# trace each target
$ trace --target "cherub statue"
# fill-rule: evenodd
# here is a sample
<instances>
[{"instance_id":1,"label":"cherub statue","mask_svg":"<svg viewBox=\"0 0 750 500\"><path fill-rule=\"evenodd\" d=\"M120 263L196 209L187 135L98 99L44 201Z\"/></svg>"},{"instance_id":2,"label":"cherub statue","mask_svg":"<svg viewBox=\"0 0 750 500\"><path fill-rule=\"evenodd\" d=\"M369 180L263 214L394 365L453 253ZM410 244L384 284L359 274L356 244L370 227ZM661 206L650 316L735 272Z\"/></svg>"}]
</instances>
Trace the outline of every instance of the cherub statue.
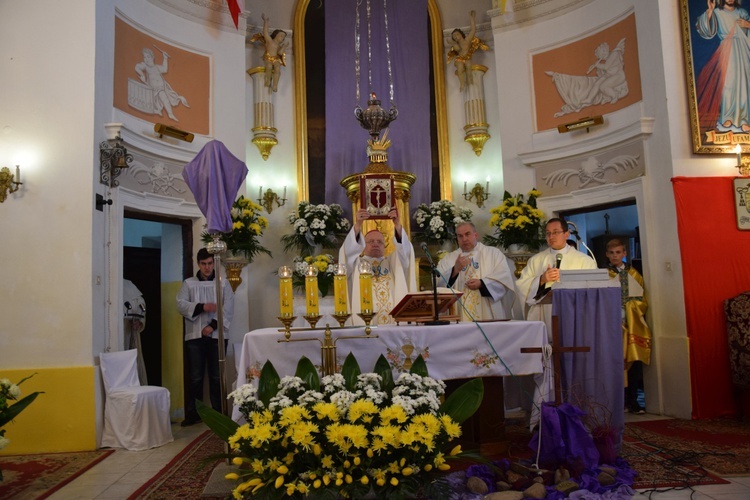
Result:
<instances>
[{"instance_id":1,"label":"cherub statue","mask_svg":"<svg viewBox=\"0 0 750 500\"><path fill-rule=\"evenodd\" d=\"M476 21L475 23L476 11L470 11L471 21L470 30L468 36L459 28L454 29L451 35L453 41L447 57L448 64L455 58L454 64L456 68L461 90L462 92L467 85L473 84L473 78L471 70L471 59L473 54L477 49L488 50L488 46L475 36L476 30Z\"/></svg>"},{"instance_id":2,"label":"cherub statue","mask_svg":"<svg viewBox=\"0 0 750 500\"><path fill-rule=\"evenodd\" d=\"M263 31L254 35L251 39L252 42L262 40L265 47L265 51L263 58L265 69L264 82L266 87L271 88L273 92L277 92L281 66L286 66L286 56L285 52L287 44L285 40L286 34L283 30L277 29L272 32L269 37L268 29L269 19L262 13L263 25Z\"/></svg>"}]
</instances>

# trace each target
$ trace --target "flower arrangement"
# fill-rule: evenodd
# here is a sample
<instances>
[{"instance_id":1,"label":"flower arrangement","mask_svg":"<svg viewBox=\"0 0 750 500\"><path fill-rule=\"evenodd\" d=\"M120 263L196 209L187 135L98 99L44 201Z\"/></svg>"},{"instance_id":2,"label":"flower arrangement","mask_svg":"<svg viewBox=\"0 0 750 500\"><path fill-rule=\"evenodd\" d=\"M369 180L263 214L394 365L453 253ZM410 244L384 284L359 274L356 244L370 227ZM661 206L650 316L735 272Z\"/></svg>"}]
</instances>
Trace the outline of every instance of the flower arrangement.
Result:
<instances>
[{"instance_id":1,"label":"flower arrangement","mask_svg":"<svg viewBox=\"0 0 750 500\"><path fill-rule=\"evenodd\" d=\"M446 241L455 241L456 237L456 227L463 222L469 222L473 214L471 210L457 206L453 203L447 200L442 200L428 204L420 204L417 208L414 215L417 224L422 232L415 235L415 239L428 242L442 243Z\"/></svg>"},{"instance_id":2,"label":"flower arrangement","mask_svg":"<svg viewBox=\"0 0 750 500\"><path fill-rule=\"evenodd\" d=\"M268 220L261 215L263 207L242 195L232 204L231 215L233 224L232 233L223 233L220 239L226 243L228 251L242 255L251 263L257 254L264 253L271 256L271 252L260 244L259 238L268 226ZM213 241L213 236L205 231L201 236L203 242L208 243Z\"/></svg>"},{"instance_id":3,"label":"flower arrangement","mask_svg":"<svg viewBox=\"0 0 750 500\"><path fill-rule=\"evenodd\" d=\"M508 248L512 245L524 246L531 250L538 250L544 241L542 221L546 215L537 208L536 199L542 194L534 188L525 197L520 193L514 196L505 190L502 204L490 210L491 216L488 224L495 228L495 235L486 235L483 240L484 244L491 246Z\"/></svg>"},{"instance_id":4,"label":"flower arrangement","mask_svg":"<svg viewBox=\"0 0 750 500\"><path fill-rule=\"evenodd\" d=\"M35 392L21 399L21 391L19 387L21 383L33 376L33 374L28 377L26 377L16 384L13 383L7 378L0 379L0 449L5 448L11 441L4 437L6 430L2 428L10 422L27 407L32 403L41 392ZM2 471L0 471L0 481L2 481ZM11 404L12 400L16 402Z\"/></svg>"},{"instance_id":5,"label":"flower arrangement","mask_svg":"<svg viewBox=\"0 0 750 500\"><path fill-rule=\"evenodd\" d=\"M447 484L438 473L451 469L448 460L461 452L459 445L448 452L449 442L461 434L460 423L475 411L482 399L482 386L479 380L470 381L440 404L445 383L428 377L424 360L418 357L409 373L403 373L394 381L390 365L382 355L372 373L361 373L354 357L350 353L340 373L319 378L315 366L305 358L300 359L295 377L280 378L269 361L263 368L257 386L246 384L229 395L245 417L247 423L241 426L204 405L198 404L199 413L208 426L228 442L237 471L226 475L227 479L240 481L233 491L234 498L259 497L361 498L368 494L378 498L406 498L419 493L444 491L430 498L447 498Z\"/></svg>"},{"instance_id":6,"label":"flower arrangement","mask_svg":"<svg viewBox=\"0 0 750 500\"><path fill-rule=\"evenodd\" d=\"M317 277L320 294L325 297L332 286L334 277L334 270L335 261L333 255L329 254L323 254L315 256L298 256L293 259L293 266L292 283L294 288L304 293L305 287L305 272L311 264L316 267L318 271Z\"/></svg>"},{"instance_id":7,"label":"flower arrangement","mask_svg":"<svg viewBox=\"0 0 750 500\"><path fill-rule=\"evenodd\" d=\"M282 237L285 252L295 249L304 255L312 255L314 247L319 246L323 248L338 248L341 239L345 237L350 228L350 222L345 218L342 207L338 204L327 205L323 204L315 205L304 200L299 203L297 208L288 217L289 222L293 227L293 233Z\"/></svg>"}]
</instances>

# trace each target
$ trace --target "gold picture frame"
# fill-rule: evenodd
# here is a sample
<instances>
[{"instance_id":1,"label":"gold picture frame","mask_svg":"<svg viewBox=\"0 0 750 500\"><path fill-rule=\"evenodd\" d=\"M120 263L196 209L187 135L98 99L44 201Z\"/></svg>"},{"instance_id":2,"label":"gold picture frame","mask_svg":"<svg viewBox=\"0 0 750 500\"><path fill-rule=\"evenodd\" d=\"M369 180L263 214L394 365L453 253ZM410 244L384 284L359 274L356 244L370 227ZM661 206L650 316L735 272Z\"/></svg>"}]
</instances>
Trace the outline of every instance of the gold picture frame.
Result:
<instances>
[{"instance_id":1,"label":"gold picture frame","mask_svg":"<svg viewBox=\"0 0 750 500\"><path fill-rule=\"evenodd\" d=\"M681 24L690 114L690 123L693 152L701 154L722 154L735 153L738 143L744 152L750 151L750 118L747 113L733 112L735 118L739 113L739 118L729 119L731 109L738 105L746 110L750 107L750 102L734 103L731 94L726 95L720 90L726 87L723 77L723 69L732 63L723 64L718 51L723 33L721 26L730 26L732 23L727 15L722 22L721 17L725 16L721 1L716 2L715 14L710 22L705 14L707 9L707 0L680 0ZM747 96L747 88L737 94ZM739 5L735 10L743 9ZM713 33L709 28L713 26Z\"/></svg>"},{"instance_id":2,"label":"gold picture frame","mask_svg":"<svg viewBox=\"0 0 750 500\"><path fill-rule=\"evenodd\" d=\"M733 189L735 201L735 208L737 223L738 230L750 230L750 177L736 177L733 182Z\"/></svg>"}]
</instances>

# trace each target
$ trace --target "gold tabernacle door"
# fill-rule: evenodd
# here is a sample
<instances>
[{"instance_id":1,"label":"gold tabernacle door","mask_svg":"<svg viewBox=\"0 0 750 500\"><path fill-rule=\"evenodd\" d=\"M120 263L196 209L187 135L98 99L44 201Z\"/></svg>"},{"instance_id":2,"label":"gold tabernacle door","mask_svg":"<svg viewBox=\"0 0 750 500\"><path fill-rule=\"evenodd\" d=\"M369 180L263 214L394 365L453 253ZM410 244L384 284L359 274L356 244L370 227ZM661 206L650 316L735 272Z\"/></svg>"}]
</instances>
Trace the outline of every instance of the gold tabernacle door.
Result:
<instances>
[{"instance_id":1,"label":"gold tabernacle door","mask_svg":"<svg viewBox=\"0 0 750 500\"><path fill-rule=\"evenodd\" d=\"M423 292L406 294L400 302L391 310L390 314L398 325L400 322L415 323L423 323L434 320L434 298L432 290ZM459 322L461 317L460 313L459 306L456 302L462 296L462 292L442 292L438 291L437 300L438 319L443 320Z\"/></svg>"}]
</instances>

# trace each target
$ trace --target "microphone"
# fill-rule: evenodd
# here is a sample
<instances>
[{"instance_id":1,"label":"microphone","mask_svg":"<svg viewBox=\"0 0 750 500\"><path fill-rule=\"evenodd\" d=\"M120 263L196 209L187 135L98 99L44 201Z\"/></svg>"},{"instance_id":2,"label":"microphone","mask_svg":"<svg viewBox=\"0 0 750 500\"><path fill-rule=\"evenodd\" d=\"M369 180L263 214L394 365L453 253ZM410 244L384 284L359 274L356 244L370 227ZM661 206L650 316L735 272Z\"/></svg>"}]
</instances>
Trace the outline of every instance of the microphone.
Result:
<instances>
[{"instance_id":1,"label":"microphone","mask_svg":"<svg viewBox=\"0 0 750 500\"><path fill-rule=\"evenodd\" d=\"M427 244L425 242L421 242L421 247L423 251L428 259L429 262L432 267L436 267L431 256L428 250Z\"/></svg>"},{"instance_id":2,"label":"microphone","mask_svg":"<svg viewBox=\"0 0 750 500\"><path fill-rule=\"evenodd\" d=\"M578 234L578 230L576 224L572 222L568 221L567 223L569 228L569 232L573 234Z\"/></svg>"},{"instance_id":3,"label":"microphone","mask_svg":"<svg viewBox=\"0 0 750 500\"><path fill-rule=\"evenodd\" d=\"M562 253L557 253L556 256L556 260L555 267L556 269L560 269L561 263L563 257Z\"/></svg>"}]
</instances>

